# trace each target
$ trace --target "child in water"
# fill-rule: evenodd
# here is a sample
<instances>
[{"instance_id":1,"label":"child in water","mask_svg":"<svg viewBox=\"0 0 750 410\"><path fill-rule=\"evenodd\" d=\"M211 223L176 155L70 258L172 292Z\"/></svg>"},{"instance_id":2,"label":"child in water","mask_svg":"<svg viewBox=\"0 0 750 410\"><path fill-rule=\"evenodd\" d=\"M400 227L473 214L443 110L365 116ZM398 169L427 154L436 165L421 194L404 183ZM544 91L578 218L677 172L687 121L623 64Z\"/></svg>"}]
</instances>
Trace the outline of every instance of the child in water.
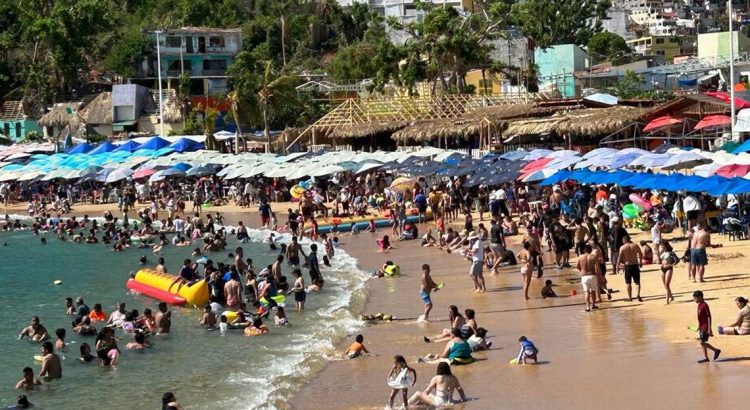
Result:
<instances>
[{"instance_id":1,"label":"child in water","mask_svg":"<svg viewBox=\"0 0 750 410\"><path fill-rule=\"evenodd\" d=\"M545 299L549 297L558 297L552 288L552 281L548 279L548 280L545 281L545 285L541 290L541 297Z\"/></svg>"},{"instance_id":2,"label":"child in water","mask_svg":"<svg viewBox=\"0 0 750 410\"><path fill-rule=\"evenodd\" d=\"M538 350L533 343L524 336L521 336L518 341L521 346L516 362L518 364L527 364L527 359L532 359L535 364L538 363L537 358Z\"/></svg>"},{"instance_id":3,"label":"child in water","mask_svg":"<svg viewBox=\"0 0 750 410\"><path fill-rule=\"evenodd\" d=\"M390 243L389 237L388 235L384 235L382 239L376 241L379 247L379 252L385 252L385 251L393 249Z\"/></svg>"},{"instance_id":4,"label":"child in water","mask_svg":"<svg viewBox=\"0 0 750 410\"><path fill-rule=\"evenodd\" d=\"M83 343L80 347L80 361L87 363L92 361L96 359L96 357L95 356L91 354L91 348L89 344L87 343Z\"/></svg>"},{"instance_id":5,"label":"child in water","mask_svg":"<svg viewBox=\"0 0 750 410\"><path fill-rule=\"evenodd\" d=\"M358 334L355 338L355 342L346 350L345 354L349 359L353 359L362 355L362 353L369 353L363 342L364 342L364 338L362 334Z\"/></svg>"},{"instance_id":6,"label":"child in water","mask_svg":"<svg viewBox=\"0 0 750 410\"><path fill-rule=\"evenodd\" d=\"M274 318L275 325L280 326L284 326L289 325L288 320L283 307L279 306L278 306L276 310L276 314Z\"/></svg>"}]
</instances>

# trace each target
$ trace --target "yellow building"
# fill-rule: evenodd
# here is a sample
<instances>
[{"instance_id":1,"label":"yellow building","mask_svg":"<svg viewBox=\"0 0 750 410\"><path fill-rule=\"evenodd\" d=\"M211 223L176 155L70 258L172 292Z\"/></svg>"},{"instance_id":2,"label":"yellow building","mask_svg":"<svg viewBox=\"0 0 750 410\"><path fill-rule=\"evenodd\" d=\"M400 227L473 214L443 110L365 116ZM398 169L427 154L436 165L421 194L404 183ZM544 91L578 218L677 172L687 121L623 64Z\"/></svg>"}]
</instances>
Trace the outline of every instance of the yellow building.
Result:
<instances>
[{"instance_id":1,"label":"yellow building","mask_svg":"<svg viewBox=\"0 0 750 410\"><path fill-rule=\"evenodd\" d=\"M626 41L627 44L635 53L647 56L662 56L666 62L670 62L677 56L683 54L681 44L684 42L694 42L694 36L647 36L636 39Z\"/></svg>"},{"instance_id":2,"label":"yellow building","mask_svg":"<svg viewBox=\"0 0 750 410\"><path fill-rule=\"evenodd\" d=\"M472 70L466 73L465 78L466 85L474 85L476 94L493 95L498 95L502 93L502 76L496 73L491 73L486 70L483 78L482 74L482 70L476 69L477 70Z\"/></svg>"}]
</instances>

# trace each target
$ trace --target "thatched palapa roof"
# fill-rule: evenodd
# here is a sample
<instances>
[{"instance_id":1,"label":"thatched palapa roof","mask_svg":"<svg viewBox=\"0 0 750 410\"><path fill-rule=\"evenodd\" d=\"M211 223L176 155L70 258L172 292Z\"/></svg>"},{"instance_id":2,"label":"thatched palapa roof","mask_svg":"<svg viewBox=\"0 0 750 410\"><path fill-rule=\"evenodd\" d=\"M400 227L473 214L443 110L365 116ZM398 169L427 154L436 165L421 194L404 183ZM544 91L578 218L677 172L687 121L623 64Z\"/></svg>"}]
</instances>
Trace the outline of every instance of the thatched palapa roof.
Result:
<instances>
[{"instance_id":1,"label":"thatched palapa roof","mask_svg":"<svg viewBox=\"0 0 750 410\"><path fill-rule=\"evenodd\" d=\"M509 136L518 135L541 135L550 133L593 136L612 134L632 123L641 119L651 111L649 108L623 107L617 106L608 108L585 109L559 113L547 118L528 120L517 120L510 123L504 133Z\"/></svg>"},{"instance_id":2,"label":"thatched palapa roof","mask_svg":"<svg viewBox=\"0 0 750 410\"><path fill-rule=\"evenodd\" d=\"M54 105L50 111L42 116L39 120L39 125L46 127L64 127L68 125L73 121L79 121L75 118L79 117L76 113L80 106L80 102L70 102L68 103L59 103Z\"/></svg>"},{"instance_id":3,"label":"thatched palapa roof","mask_svg":"<svg viewBox=\"0 0 750 410\"><path fill-rule=\"evenodd\" d=\"M375 137L383 135L389 135L409 125L409 123L405 121L395 121L393 122L385 123L377 122L361 124L344 125L340 126L331 132L330 137L335 138L348 138L371 137Z\"/></svg>"},{"instance_id":4,"label":"thatched palapa roof","mask_svg":"<svg viewBox=\"0 0 750 410\"><path fill-rule=\"evenodd\" d=\"M82 119L89 125L110 125L113 121L111 92L102 92L92 101L83 107L79 113Z\"/></svg>"}]
</instances>

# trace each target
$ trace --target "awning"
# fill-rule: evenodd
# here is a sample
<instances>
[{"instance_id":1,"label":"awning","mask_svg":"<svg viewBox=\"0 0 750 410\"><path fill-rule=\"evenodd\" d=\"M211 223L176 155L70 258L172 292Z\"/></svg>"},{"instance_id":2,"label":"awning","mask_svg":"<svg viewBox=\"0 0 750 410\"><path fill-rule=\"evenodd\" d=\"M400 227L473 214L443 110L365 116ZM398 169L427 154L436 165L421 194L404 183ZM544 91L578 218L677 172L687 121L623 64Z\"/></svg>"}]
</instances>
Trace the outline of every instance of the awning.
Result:
<instances>
[{"instance_id":1,"label":"awning","mask_svg":"<svg viewBox=\"0 0 750 410\"><path fill-rule=\"evenodd\" d=\"M120 122L113 122L112 127L113 131L124 131L124 127L131 126L137 123L137 121L122 121Z\"/></svg>"},{"instance_id":2,"label":"awning","mask_svg":"<svg viewBox=\"0 0 750 410\"><path fill-rule=\"evenodd\" d=\"M644 127L643 131L646 132L673 125L682 123L683 120L672 117L668 115L667 116L663 116L655 119L650 122Z\"/></svg>"},{"instance_id":3,"label":"awning","mask_svg":"<svg viewBox=\"0 0 750 410\"><path fill-rule=\"evenodd\" d=\"M699 82L703 82L708 80L718 75L718 73L711 73L706 75L705 75L698 78L697 81Z\"/></svg>"}]
</instances>

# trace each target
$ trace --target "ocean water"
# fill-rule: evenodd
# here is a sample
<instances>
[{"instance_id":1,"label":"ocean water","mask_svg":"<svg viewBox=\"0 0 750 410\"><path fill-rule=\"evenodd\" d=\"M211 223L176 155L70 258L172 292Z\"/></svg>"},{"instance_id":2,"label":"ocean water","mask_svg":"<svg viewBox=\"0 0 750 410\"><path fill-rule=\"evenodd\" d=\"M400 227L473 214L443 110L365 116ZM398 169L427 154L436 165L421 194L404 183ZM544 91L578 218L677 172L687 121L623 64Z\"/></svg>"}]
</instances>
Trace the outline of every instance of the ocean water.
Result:
<instances>
[{"instance_id":1,"label":"ocean water","mask_svg":"<svg viewBox=\"0 0 750 410\"><path fill-rule=\"evenodd\" d=\"M190 308L172 308L172 334L150 337L153 347L142 353L123 349L132 338L118 330L119 346L123 353L116 369L78 361L80 343L86 342L93 346L95 338L78 336L70 330L70 318L65 315L64 298L82 296L87 304L101 303L108 315L119 301L127 302L127 309L138 309L141 314L146 306L157 312L157 301L128 291L125 286L129 273L140 268L138 259L143 253L149 257L149 266L154 266L159 256L142 249L130 249L118 254L103 244L88 245L60 241L52 234L46 235L49 244L41 246L39 238L27 231L0 234L0 256L0 404L14 404L18 394L26 394L37 408L75 409L102 408L159 408L161 395L168 390L174 392L181 404L189 409L227 409L284 408L286 399L327 360L337 356L333 345L362 325L356 318L364 307L366 274L356 269L356 261L338 249L330 269L321 265L326 284L322 291L308 295L304 313L295 313L292 299L286 304L290 326L279 328L266 321L271 328L270 333L259 337L246 337L238 330L222 336L218 331L205 331L199 325L200 311ZM13 388L21 378L23 366L31 366L37 374L41 365L32 359L41 349L38 344L16 339L20 330L27 325L33 315L37 315L51 334L58 328L66 328L69 347L64 355L62 380L46 384L37 391L23 393ZM255 231L250 234L255 242L240 244L230 240L226 252L210 254L211 260L229 262L227 253L242 245L247 257L253 258L256 269L272 263L278 253L259 241L268 233ZM181 248L167 245L161 253L170 272L177 272L183 259L190 256L193 247ZM284 264L283 273L291 280L290 268ZM56 280L63 280L58 287L51 283ZM309 278L303 269L307 283Z\"/></svg>"}]
</instances>

